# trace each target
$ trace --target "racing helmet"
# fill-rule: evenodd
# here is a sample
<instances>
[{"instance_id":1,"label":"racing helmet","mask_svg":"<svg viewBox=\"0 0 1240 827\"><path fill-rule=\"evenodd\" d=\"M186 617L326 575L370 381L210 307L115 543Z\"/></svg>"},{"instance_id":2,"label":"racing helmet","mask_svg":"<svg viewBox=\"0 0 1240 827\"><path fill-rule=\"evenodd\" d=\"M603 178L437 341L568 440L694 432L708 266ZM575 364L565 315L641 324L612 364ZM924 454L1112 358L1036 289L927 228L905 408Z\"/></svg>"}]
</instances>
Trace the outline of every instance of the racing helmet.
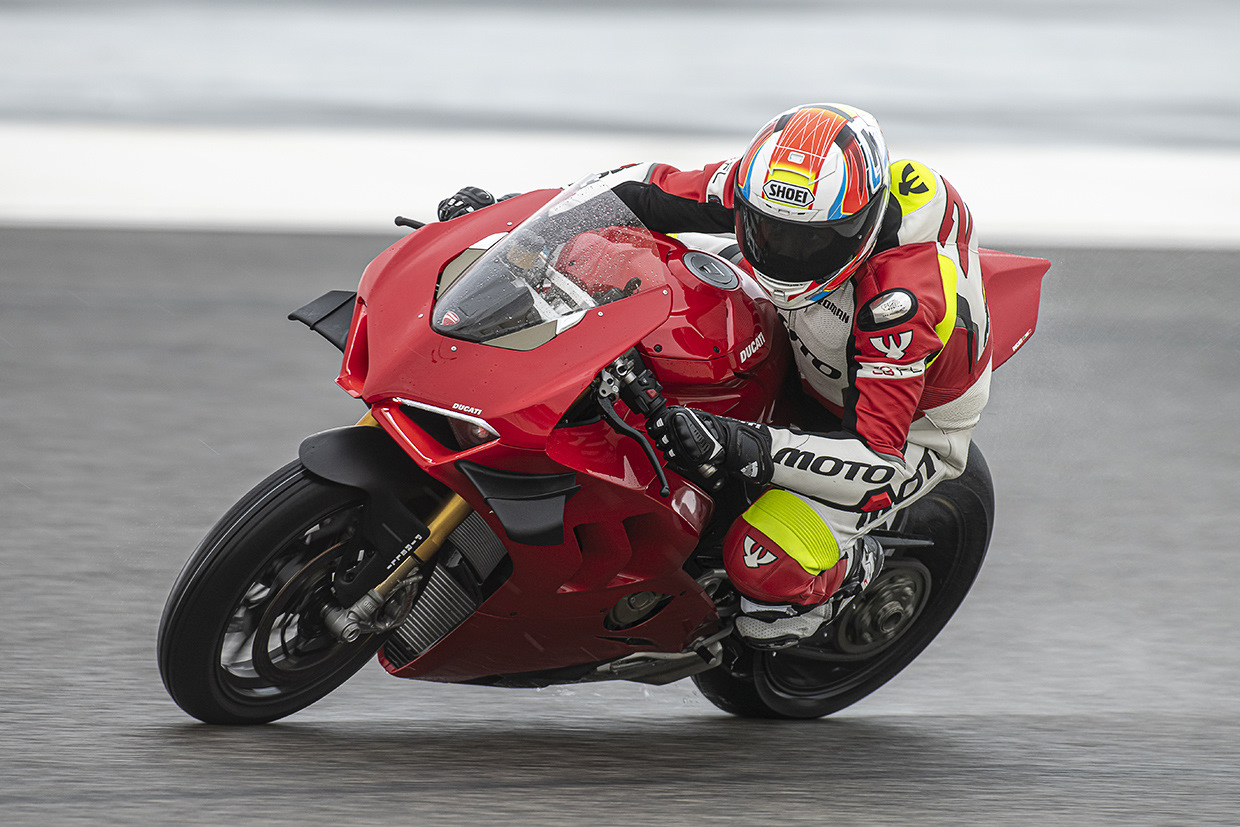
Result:
<instances>
[{"instance_id":1,"label":"racing helmet","mask_svg":"<svg viewBox=\"0 0 1240 827\"><path fill-rule=\"evenodd\" d=\"M812 304L844 283L872 251L881 228L888 197L890 174L886 145L876 120L867 112L840 104L802 104L775 117L757 133L738 164L734 203L736 236L743 255L756 269L756 277L778 307L791 310Z\"/></svg>"}]
</instances>

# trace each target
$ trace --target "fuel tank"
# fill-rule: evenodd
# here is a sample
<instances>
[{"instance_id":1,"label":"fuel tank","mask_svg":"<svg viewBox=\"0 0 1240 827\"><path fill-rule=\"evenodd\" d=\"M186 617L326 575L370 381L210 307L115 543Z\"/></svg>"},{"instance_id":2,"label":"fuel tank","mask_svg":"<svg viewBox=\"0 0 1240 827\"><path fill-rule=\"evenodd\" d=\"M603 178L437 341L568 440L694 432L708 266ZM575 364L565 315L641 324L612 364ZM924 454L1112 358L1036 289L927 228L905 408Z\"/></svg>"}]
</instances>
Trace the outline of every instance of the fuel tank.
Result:
<instances>
[{"instance_id":1,"label":"fuel tank","mask_svg":"<svg viewBox=\"0 0 1240 827\"><path fill-rule=\"evenodd\" d=\"M698 250L682 249L667 261L672 303L667 321L639 342L639 351L658 375L668 401L752 421L772 422L780 390L791 360L788 338L776 309L750 275L723 258Z\"/></svg>"}]
</instances>

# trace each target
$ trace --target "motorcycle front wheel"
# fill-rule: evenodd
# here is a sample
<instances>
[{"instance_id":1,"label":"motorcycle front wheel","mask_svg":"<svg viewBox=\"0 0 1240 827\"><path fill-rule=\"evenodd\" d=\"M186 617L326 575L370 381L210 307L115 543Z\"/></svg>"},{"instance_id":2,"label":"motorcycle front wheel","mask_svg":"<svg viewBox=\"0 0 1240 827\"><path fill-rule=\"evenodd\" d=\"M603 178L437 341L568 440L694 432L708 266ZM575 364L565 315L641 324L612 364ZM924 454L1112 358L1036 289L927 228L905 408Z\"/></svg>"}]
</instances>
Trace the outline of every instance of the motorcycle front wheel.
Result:
<instances>
[{"instance_id":1,"label":"motorcycle front wheel","mask_svg":"<svg viewBox=\"0 0 1240 827\"><path fill-rule=\"evenodd\" d=\"M368 554L357 530L366 501L363 492L317 479L294 461L260 483L218 521L183 570L167 601L159 629L158 664L167 692L184 711L204 722L216 724L260 724L281 718L312 704L345 682L373 656L383 642L381 635L364 635L352 644L339 641L323 625L322 610L332 598L332 583L356 570Z\"/></svg>"},{"instance_id":2,"label":"motorcycle front wheel","mask_svg":"<svg viewBox=\"0 0 1240 827\"><path fill-rule=\"evenodd\" d=\"M879 576L826 629L797 647L773 652L755 651L735 639L729 640L724 665L692 677L702 695L722 710L741 717L806 719L825 716L855 703L885 684L915 659L939 633L963 601L980 569L988 547L993 521L993 489L990 474L980 450L971 445L967 469L961 477L942 483L902 513L897 535L931 541L933 545L905 547L895 545Z\"/></svg>"}]
</instances>

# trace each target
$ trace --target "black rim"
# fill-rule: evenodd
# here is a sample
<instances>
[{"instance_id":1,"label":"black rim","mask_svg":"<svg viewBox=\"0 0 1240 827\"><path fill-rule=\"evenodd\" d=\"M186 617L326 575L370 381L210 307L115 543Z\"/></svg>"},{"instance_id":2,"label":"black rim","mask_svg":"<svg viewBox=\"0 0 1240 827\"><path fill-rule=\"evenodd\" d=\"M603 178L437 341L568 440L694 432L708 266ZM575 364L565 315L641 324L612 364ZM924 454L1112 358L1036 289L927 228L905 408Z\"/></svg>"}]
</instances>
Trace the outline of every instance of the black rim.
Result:
<instances>
[{"instance_id":1,"label":"black rim","mask_svg":"<svg viewBox=\"0 0 1240 827\"><path fill-rule=\"evenodd\" d=\"M234 605L217 649L219 678L224 689L239 699L268 699L305 686L331 674L353 659L367 641L366 637L348 645L337 640L323 625L322 609L332 598L331 587L334 580L355 569L367 554L353 540L362 508L356 506L337 510L293 534L270 555Z\"/></svg>"},{"instance_id":2,"label":"black rim","mask_svg":"<svg viewBox=\"0 0 1240 827\"><path fill-rule=\"evenodd\" d=\"M832 627L835 634L831 637L835 647L841 654L867 659L876 655L893 645L917 620L929 597L931 590L931 576L926 567L913 559L895 560L880 573L864 592L845 608Z\"/></svg>"},{"instance_id":3,"label":"black rim","mask_svg":"<svg viewBox=\"0 0 1240 827\"><path fill-rule=\"evenodd\" d=\"M761 671L767 688L785 698L819 700L843 694L862 685L906 654L911 643L914 647L919 636L914 633L933 592L930 570L912 558L889 559L876 580L859 596L816 638L790 650L761 653Z\"/></svg>"},{"instance_id":4,"label":"black rim","mask_svg":"<svg viewBox=\"0 0 1240 827\"><path fill-rule=\"evenodd\" d=\"M773 652L755 650L736 637L726 640L724 665L693 678L705 696L724 711L748 717L781 718L810 718L831 714L869 695L903 670L933 641L965 599L985 558L993 522L993 488L987 463L976 445L971 445L966 473L944 483L897 516L890 528L872 535L893 553L866 592L815 636L790 649Z\"/></svg>"}]
</instances>

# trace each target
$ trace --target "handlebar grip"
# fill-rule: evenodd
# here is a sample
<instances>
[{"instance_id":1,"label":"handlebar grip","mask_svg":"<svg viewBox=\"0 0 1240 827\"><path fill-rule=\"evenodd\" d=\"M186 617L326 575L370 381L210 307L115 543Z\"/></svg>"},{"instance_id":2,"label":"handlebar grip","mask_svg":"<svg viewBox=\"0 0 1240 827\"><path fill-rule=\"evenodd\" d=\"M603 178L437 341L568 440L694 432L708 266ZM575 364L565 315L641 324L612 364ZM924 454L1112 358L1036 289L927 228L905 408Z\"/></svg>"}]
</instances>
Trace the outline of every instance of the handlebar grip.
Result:
<instances>
[{"instance_id":1,"label":"handlebar grip","mask_svg":"<svg viewBox=\"0 0 1240 827\"><path fill-rule=\"evenodd\" d=\"M662 387L654 373L641 359L635 349L613 363L616 381L615 390L622 401L633 411L643 416L647 422L662 413L668 406ZM667 497L669 492L662 466L652 445L648 439L622 421L609 404L603 403L604 414L617 432L624 433L638 441L650 460L662 484L661 494ZM725 477L718 466L703 462L696 470L701 482L708 490L717 491L723 484Z\"/></svg>"},{"instance_id":2,"label":"handlebar grip","mask_svg":"<svg viewBox=\"0 0 1240 827\"><path fill-rule=\"evenodd\" d=\"M651 369L641 364L641 370L625 376L620 388L621 398L629 408L643 416L647 420L660 413L668 406L662 394L663 389Z\"/></svg>"}]
</instances>

